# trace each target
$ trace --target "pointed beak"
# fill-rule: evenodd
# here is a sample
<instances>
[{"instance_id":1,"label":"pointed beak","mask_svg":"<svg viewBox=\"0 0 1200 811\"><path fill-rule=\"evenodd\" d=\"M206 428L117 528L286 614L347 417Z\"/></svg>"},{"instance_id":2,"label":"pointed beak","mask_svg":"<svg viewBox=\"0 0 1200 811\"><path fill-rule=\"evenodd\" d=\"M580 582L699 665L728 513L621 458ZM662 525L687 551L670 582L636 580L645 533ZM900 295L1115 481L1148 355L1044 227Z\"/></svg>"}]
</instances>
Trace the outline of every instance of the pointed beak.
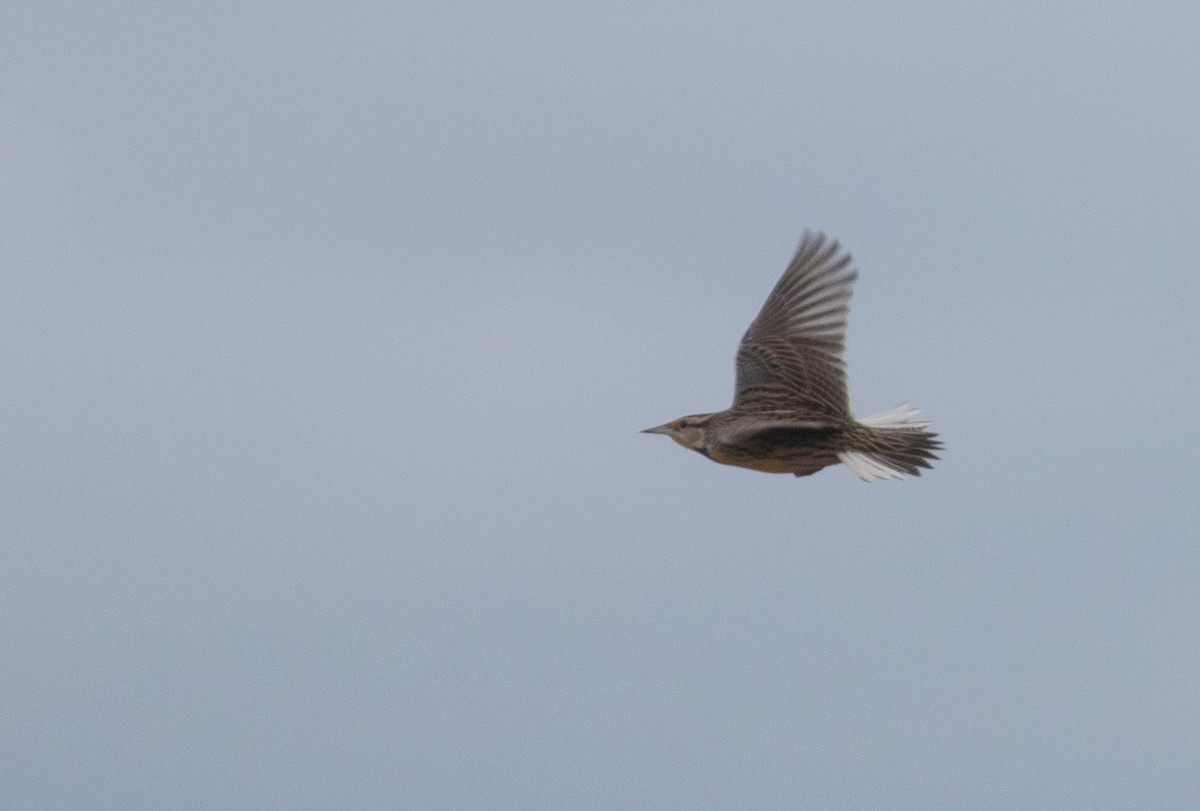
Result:
<instances>
[{"instance_id":1,"label":"pointed beak","mask_svg":"<svg viewBox=\"0 0 1200 811\"><path fill-rule=\"evenodd\" d=\"M642 430L642 433L669 435L671 433L668 424L662 425Z\"/></svg>"}]
</instances>

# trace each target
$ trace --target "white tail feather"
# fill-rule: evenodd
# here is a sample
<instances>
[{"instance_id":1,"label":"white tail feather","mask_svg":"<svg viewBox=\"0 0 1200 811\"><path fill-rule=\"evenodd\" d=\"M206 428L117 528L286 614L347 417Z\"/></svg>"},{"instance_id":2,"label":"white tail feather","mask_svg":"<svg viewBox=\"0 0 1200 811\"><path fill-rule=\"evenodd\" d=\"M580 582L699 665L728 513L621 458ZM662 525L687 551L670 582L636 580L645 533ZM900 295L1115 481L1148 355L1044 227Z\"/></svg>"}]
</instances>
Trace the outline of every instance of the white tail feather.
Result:
<instances>
[{"instance_id":1,"label":"white tail feather","mask_svg":"<svg viewBox=\"0 0 1200 811\"><path fill-rule=\"evenodd\" d=\"M884 461L876 457L862 452L850 451L839 453L839 459L845 465L863 481L869 482L879 479L902 479L907 477L905 472L890 466Z\"/></svg>"},{"instance_id":2,"label":"white tail feather","mask_svg":"<svg viewBox=\"0 0 1200 811\"><path fill-rule=\"evenodd\" d=\"M919 409L913 408L907 403L903 403L897 406L875 415L858 420L861 424L879 428L922 429L928 426L929 422L912 422L911 418L919 414Z\"/></svg>"},{"instance_id":3,"label":"white tail feather","mask_svg":"<svg viewBox=\"0 0 1200 811\"><path fill-rule=\"evenodd\" d=\"M863 481L869 482L879 479L905 479L908 473L892 464L887 458L875 453L863 451L846 451L838 454L840 461L844 464ZM920 431L928 426L928 422L914 422L910 420L920 412L905 403L875 415L859 420L860 424L887 431Z\"/></svg>"}]
</instances>

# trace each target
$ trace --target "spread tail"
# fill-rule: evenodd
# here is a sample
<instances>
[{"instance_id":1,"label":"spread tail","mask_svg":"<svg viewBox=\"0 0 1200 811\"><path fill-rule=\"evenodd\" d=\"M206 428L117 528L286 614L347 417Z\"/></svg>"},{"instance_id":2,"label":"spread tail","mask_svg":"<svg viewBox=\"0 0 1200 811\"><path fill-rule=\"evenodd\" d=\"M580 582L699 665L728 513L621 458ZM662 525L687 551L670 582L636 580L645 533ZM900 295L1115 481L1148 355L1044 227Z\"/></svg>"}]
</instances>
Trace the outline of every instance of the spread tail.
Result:
<instances>
[{"instance_id":1,"label":"spread tail","mask_svg":"<svg viewBox=\"0 0 1200 811\"><path fill-rule=\"evenodd\" d=\"M856 449L839 453L839 459L859 477L868 482L878 479L904 478L908 475L920 475L920 468L931 468L930 460L938 459L934 452L942 447L935 433L925 430L930 423L910 421L919 411L903 404L859 421L857 434L860 440Z\"/></svg>"}]
</instances>

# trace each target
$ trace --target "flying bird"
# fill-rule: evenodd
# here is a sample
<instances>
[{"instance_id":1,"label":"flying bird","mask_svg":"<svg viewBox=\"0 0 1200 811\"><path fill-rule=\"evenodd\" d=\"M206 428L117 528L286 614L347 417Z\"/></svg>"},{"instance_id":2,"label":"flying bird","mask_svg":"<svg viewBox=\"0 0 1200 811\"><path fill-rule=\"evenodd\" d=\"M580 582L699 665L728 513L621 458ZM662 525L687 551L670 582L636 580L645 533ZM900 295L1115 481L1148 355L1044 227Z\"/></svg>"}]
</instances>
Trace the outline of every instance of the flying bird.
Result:
<instances>
[{"instance_id":1,"label":"flying bird","mask_svg":"<svg viewBox=\"0 0 1200 811\"><path fill-rule=\"evenodd\" d=\"M849 301L857 273L851 266L851 256L819 232L806 232L797 252L742 339L737 355L735 396L731 408L719 412L686 416L643 432L670 436L674 441L717 462L765 472L806 476L841 461L864 481L920 475L920 468L929 468L942 444L923 422L912 421L919 411L904 404L859 421L851 417L843 352Z\"/></svg>"}]
</instances>

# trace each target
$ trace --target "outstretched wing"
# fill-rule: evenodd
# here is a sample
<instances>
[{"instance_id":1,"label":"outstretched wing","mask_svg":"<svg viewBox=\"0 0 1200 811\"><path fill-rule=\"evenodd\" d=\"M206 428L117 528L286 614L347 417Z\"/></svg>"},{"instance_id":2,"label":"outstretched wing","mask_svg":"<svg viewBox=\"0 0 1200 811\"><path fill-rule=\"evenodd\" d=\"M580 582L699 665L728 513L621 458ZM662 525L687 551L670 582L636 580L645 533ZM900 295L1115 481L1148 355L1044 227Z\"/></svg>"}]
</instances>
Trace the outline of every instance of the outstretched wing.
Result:
<instances>
[{"instance_id":1,"label":"outstretched wing","mask_svg":"<svg viewBox=\"0 0 1200 811\"><path fill-rule=\"evenodd\" d=\"M837 241L827 241L822 233L806 233L794 257L743 338L737 355L737 381L733 407L745 411L799 413L840 422L850 416L844 364L842 358L849 302L857 273L850 267L851 255L841 252Z\"/></svg>"}]
</instances>

